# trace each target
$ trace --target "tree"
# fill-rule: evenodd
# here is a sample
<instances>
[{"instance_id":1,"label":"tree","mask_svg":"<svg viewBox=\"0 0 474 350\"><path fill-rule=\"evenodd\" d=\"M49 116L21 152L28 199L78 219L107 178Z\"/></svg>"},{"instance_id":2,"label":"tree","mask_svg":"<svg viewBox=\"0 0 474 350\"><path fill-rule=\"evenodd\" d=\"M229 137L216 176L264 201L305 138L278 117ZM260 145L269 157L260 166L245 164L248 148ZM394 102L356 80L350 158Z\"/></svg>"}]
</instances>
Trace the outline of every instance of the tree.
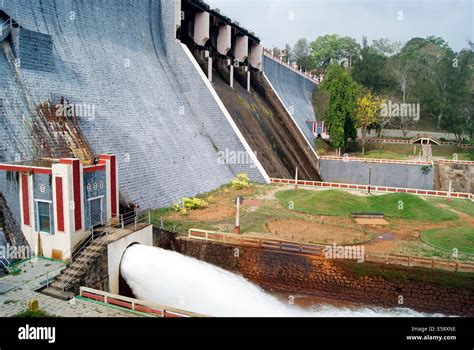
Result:
<instances>
[{"instance_id":1,"label":"tree","mask_svg":"<svg viewBox=\"0 0 474 350\"><path fill-rule=\"evenodd\" d=\"M402 46L403 45L399 42L391 42L389 39L381 38L380 39L374 40L373 39L371 47L378 55L385 56L390 56L399 52Z\"/></svg>"},{"instance_id":2,"label":"tree","mask_svg":"<svg viewBox=\"0 0 474 350\"><path fill-rule=\"evenodd\" d=\"M322 68L326 68L334 63L338 63L344 58L348 60L349 65L352 65L352 59L359 54L360 46L353 38L347 37L340 37L336 34L328 34L317 38L310 44L311 50L311 54L314 66Z\"/></svg>"},{"instance_id":3,"label":"tree","mask_svg":"<svg viewBox=\"0 0 474 350\"><path fill-rule=\"evenodd\" d=\"M348 36L340 38L341 44L342 56L347 59L348 65L348 67L352 67L352 63L354 59L358 57L360 53L360 46L356 41L356 40Z\"/></svg>"},{"instance_id":4,"label":"tree","mask_svg":"<svg viewBox=\"0 0 474 350\"><path fill-rule=\"evenodd\" d=\"M387 73L386 70L386 64L387 58L379 53L374 49L367 45L367 40L364 36L363 41L363 45L359 56L355 61L351 73L354 80L359 84L379 94L385 91L393 85L393 81Z\"/></svg>"},{"instance_id":5,"label":"tree","mask_svg":"<svg viewBox=\"0 0 474 350\"><path fill-rule=\"evenodd\" d=\"M286 58L287 62L292 62L290 61L294 58L292 58L292 49L290 45L288 44L286 44L285 47Z\"/></svg>"},{"instance_id":6,"label":"tree","mask_svg":"<svg viewBox=\"0 0 474 350\"><path fill-rule=\"evenodd\" d=\"M342 66L333 63L330 67L323 81L320 86L321 90L329 92L329 100L328 107L325 113L325 121L332 139L333 144L338 150L339 155L342 147L346 147L348 138L353 138L356 134L356 130L351 116L354 110L357 91L357 85Z\"/></svg>"},{"instance_id":7,"label":"tree","mask_svg":"<svg viewBox=\"0 0 474 350\"><path fill-rule=\"evenodd\" d=\"M376 95L369 91L363 91L357 100L354 116L356 127L360 128L361 132L362 140L362 154L365 155L365 144L369 128L376 126L379 121L379 112L381 108L382 99Z\"/></svg>"},{"instance_id":8,"label":"tree","mask_svg":"<svg viewBox=\"0 0 474 350\"><path fill-rule=\"evenodd\" d=\"M300 38L296 43L293 48L292 52L292 56L295 61L299 64L301 64L301 60L310 55L310 50L308 41L304 38Z\"/></svg>"}]
</instances>

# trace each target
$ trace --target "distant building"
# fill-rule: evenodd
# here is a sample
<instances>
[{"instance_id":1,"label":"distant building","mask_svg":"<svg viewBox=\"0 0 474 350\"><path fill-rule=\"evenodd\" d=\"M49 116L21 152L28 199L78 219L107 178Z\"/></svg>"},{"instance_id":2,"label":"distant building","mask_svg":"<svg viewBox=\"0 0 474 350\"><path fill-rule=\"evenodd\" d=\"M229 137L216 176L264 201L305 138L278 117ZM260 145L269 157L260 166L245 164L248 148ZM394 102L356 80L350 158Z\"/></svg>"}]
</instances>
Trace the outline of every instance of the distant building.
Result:
<instances>
[{"instance_id":1,"label":"distant building","mask_svg":"<svg viewBox=\"0 0 474 350\"><path fill-rule=\"evenodd\" d=\"M324 121L312 120L307 119L306 123L316 138L321 138L326 140L330 138L330 137L327 131Z\"/></svg>"},{"instance_id":2,"label":"distant building","mask_svg":"<svg viewBox=\"0 0 474 350\"><path fill-rule=\"evenodd\" d=\"M59 159L43 159L32 161L25 161L0 164L0 171L8 171L18 173L21 216L21 229L27 241L31 247L38 255L58 259L69 259L72 251L90 233L92 228L109 223L111 219L119 215L119 199L117 161L115 155L100 155L97 164L89 165L82 164L78 159L67 158Z\"/></svg>"}]
</instances>

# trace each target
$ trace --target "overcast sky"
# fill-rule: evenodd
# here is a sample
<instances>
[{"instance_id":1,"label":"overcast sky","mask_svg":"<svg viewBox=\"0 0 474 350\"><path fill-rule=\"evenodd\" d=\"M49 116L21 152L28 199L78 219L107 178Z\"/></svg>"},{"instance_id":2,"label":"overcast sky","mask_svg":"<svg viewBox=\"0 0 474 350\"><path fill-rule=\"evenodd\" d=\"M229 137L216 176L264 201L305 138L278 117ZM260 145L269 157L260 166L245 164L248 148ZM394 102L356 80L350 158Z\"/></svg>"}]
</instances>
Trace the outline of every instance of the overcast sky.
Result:
<instances>
[{"instance_id":1,"label":"overcast sky","mask_svg":"<svg viewBox=\"0 0 474 350\"><path fill-rule=\"evenodd\" d=\"M344 36L350 36L361 42L362 36L367 36L370 42L375 39L382 38L387 38L393 41L401 41L405 42L413 37L425 37L431 35L441 36L457 51L467 46L467 37L474 41L474 0L204 0L213 8L219 8L224 15L239 22L244 27L255 32L262 40L265 47L283 47L287 43L293 45L299 38L304 37L311 41L321 35L335 33Z\"/></svg>"}]
</instances>

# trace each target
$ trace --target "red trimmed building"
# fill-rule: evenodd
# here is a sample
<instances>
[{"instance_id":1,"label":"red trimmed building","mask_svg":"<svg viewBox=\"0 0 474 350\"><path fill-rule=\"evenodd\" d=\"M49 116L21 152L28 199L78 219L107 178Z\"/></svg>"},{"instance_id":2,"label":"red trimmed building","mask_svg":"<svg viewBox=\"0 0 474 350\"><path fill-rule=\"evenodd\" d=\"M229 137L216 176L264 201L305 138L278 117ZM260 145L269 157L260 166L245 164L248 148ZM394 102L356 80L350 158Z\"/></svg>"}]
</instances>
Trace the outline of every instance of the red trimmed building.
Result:
<instances>
[{"instance_id":1,"label":"red trimmed building","mask_svg":"<svg viewBox=\"0 0 474 350\"><path fill-rule=\"evenodd\" d=\"M59 259L70 259L72 249L88 235L93 227L105 225L113 218L119 215L119 199L117 165L116 155L100 155L96 165L84 165L77 159L68 158L58 159L44 159L0 164L0 171L11 171L19 174L19 193L21 213L21 229L30 246L40 255L47 257Z\"/></svg>"}]
</instances>

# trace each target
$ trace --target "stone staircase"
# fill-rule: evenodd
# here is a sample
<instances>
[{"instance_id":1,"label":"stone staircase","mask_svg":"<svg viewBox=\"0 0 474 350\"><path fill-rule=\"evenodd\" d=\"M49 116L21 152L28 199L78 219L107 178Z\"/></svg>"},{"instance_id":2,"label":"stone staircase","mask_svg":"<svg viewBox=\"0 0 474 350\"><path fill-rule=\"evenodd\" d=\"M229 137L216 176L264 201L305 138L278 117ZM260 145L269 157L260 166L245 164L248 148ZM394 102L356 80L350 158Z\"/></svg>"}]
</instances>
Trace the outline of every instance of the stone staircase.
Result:
<instances>
[{"instance_id":1,"label":"stone staircase","mask_svg":"<svg viewBox=\"0 0 474 350\"><path fill-rule=\"evenodd\" d=\"M72 263L68 267L61 271L61 274L55 278L54 282L47 288L42 291L41 293L64 300L69 300L78 294L79 288L83 282L91 266L96 260L99 257L107 251L107 241L106 236L102 236L91 243L77 254Z\"/></svg>"}]
</instances>

